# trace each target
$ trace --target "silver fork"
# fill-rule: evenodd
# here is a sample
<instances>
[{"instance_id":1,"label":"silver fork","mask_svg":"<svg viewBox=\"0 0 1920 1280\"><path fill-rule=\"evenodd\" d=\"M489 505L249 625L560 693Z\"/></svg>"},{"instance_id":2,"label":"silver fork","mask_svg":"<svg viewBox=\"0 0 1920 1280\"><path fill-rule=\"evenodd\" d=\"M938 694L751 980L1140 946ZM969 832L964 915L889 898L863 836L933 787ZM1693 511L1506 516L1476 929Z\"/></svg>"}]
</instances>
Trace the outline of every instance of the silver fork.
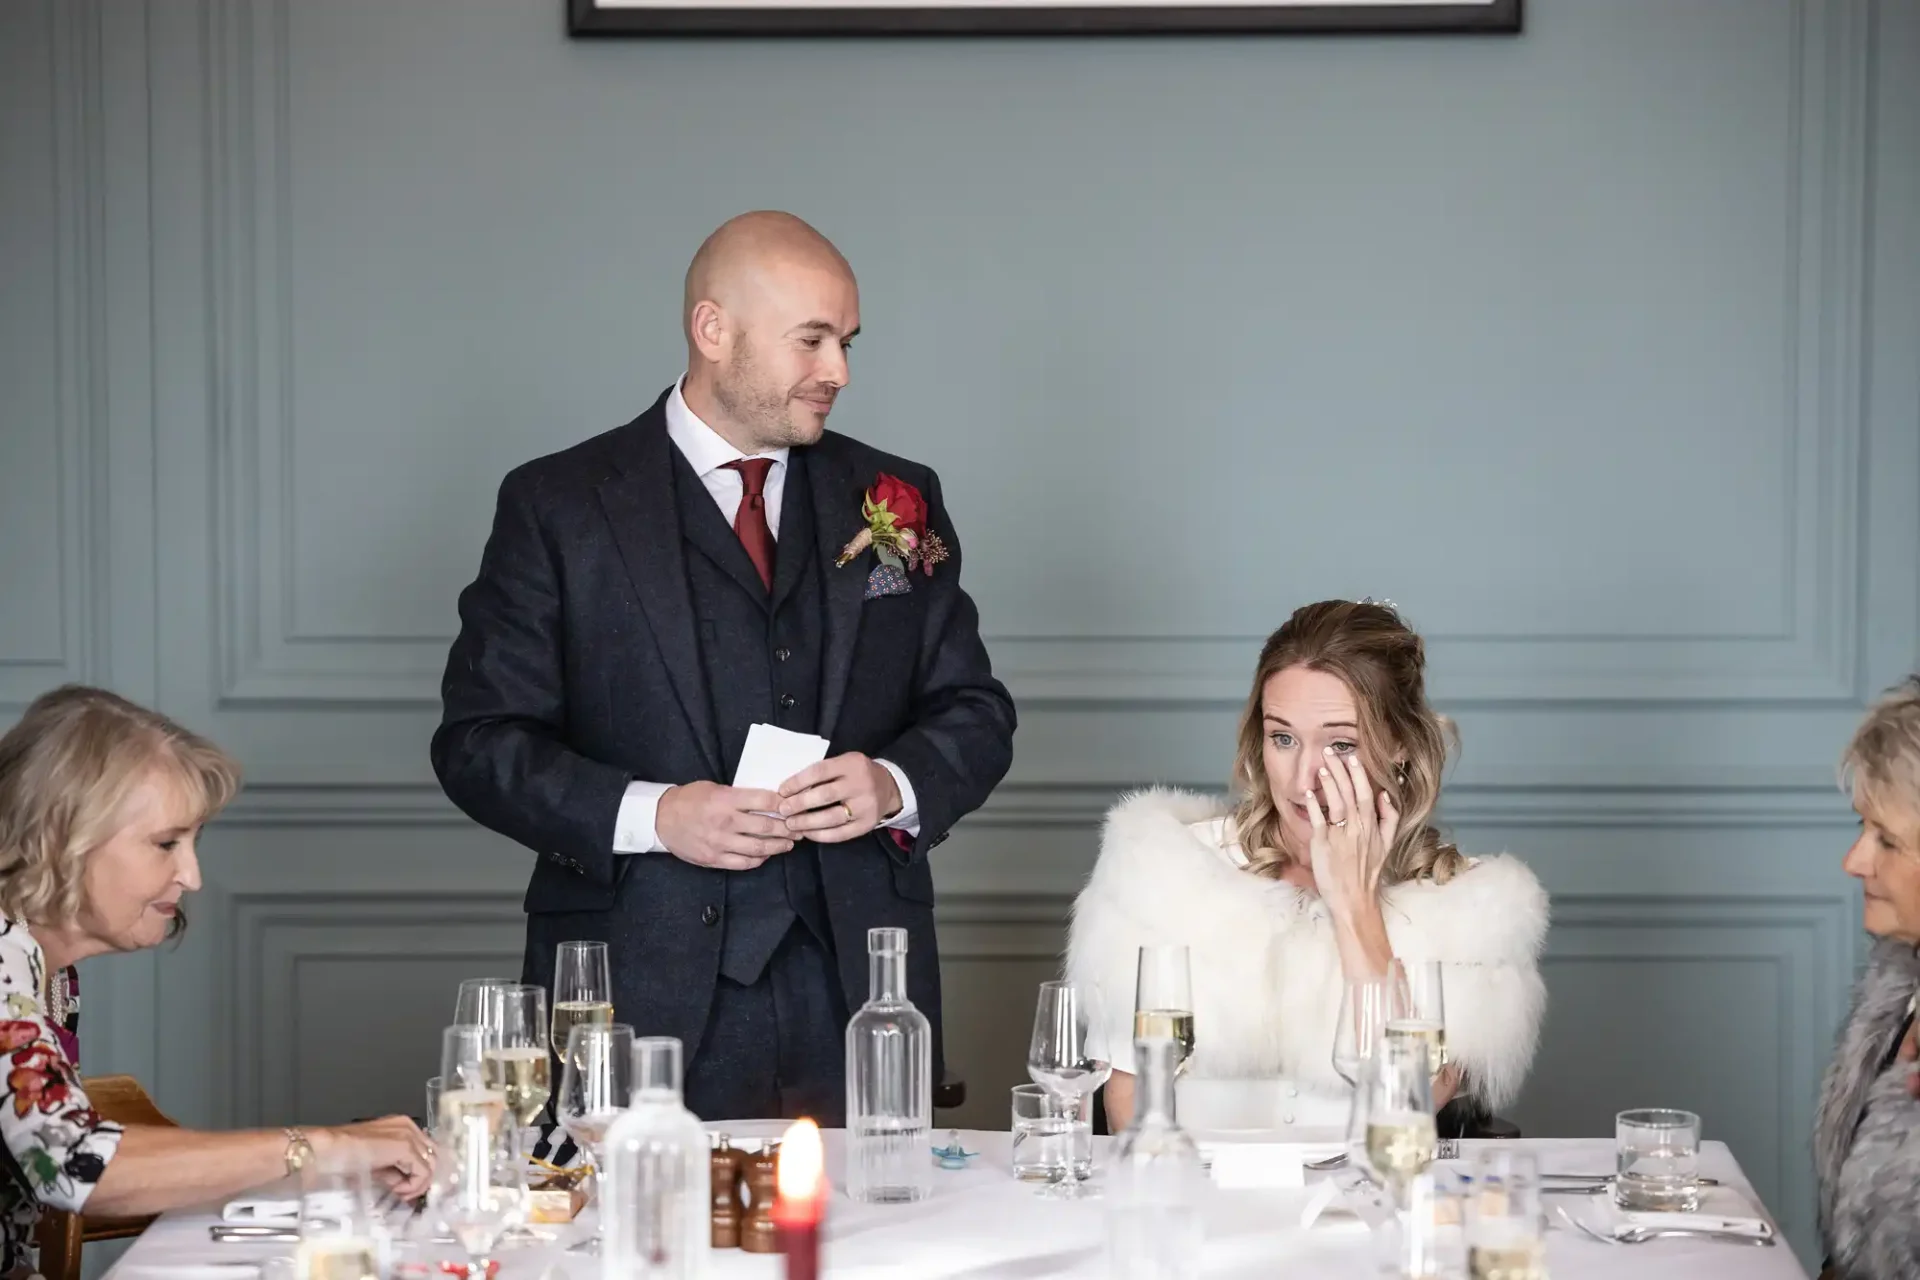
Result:
<instances>
[{"instance_id":1,"label":"silver fork","mask_svg":"<svg viewBox=\"0 0 1920 1280\"><path fill-rule=\"evenodd\" d=\"M1629 1245L1646 1243L1655 1239L1669 1237L1723 1241L1769 1247L1775 1244L1775 1237L1771 1227L1766 1227L1763 1235L1757 1236L1745 1233L1721 1231L1699 1228L1632 1226L1615 1233L1598 1232L1556 1204L1555 1212L1571 1228L1597 1242L1609 1245Z\"/></svg>"},{"instance_id":2,"label":"silver fork","mask_svg":"<svg viewBox=\"0 0 1920 1280\"><path fill-rule=\"evenodd\" d=\"M1305 1162L1304 1167L1307 1171L1324 1172L1344 1168L1349 1162L1349 1155L1345 1150L1318 1160ZM1435 1160L1451 1160L1459 1157L1458 1141L1451 1139L1440 1139L1437 1144Z\"/></svg>"}]
</instances>

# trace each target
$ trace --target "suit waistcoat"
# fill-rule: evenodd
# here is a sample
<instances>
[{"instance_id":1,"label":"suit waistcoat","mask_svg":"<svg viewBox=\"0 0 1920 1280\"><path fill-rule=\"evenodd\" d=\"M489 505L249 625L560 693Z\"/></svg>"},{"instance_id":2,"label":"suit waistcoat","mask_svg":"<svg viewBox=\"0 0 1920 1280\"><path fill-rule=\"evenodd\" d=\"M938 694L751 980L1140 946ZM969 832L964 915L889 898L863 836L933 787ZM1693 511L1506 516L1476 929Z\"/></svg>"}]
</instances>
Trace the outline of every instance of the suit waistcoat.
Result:
<instances>
[{"instance_id":1,"label":"suit waistcoat","mask_svg":"<svg viewBox=\"0 0 1920 1280\"><path fill-rule=\"evenodd\" d=\"M804 734L817 732L824 632L824 595L811 497L802 452L790 452L784 479L781 527L777 538L773 590L767 591L744 548L685 457L673 449L674 476L701 657L719 739L724 776L719 781L732 782L751 725L759 721ZM742 985L756 981L796 918L831 952L833 947L814 844L800 841L790 852L770 858L752 871L727 871L720 972Z\"/></svg>"}]
</instances>

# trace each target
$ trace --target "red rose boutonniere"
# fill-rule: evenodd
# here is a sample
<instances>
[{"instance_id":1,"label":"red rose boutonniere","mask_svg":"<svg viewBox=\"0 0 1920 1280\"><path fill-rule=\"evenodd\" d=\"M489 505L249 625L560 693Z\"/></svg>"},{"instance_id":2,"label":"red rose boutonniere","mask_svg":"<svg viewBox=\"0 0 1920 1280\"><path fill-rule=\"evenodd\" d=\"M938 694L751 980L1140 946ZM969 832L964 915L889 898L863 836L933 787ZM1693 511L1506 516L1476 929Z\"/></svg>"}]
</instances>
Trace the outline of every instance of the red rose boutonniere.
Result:
<instances>
[{"instance_id":1,"label":"red rose boutonniere","mask_svg":"<svg viewBox=\"0 0 1920 1280\"><path fill-rule=\"evenodd\" d=\"M880 473L861 504L865 525L840 553L835 563L842 567L871 547L879 562L869 575L865 598L904 594L910 590L907 572L917 567L931 577L934 566L949 556L943 542L927 527L927 505L917 488L887 473Z\"/></svg>"}]
</instances>

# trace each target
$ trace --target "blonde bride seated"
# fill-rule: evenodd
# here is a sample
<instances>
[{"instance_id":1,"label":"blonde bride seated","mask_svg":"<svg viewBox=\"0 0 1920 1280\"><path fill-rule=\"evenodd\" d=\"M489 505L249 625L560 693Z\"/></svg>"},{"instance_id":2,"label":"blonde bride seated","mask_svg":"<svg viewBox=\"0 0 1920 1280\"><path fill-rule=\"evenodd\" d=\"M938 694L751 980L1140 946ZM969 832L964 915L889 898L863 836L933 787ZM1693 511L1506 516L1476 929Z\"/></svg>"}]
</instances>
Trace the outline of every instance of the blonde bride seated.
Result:
<instances>
[{"instance_id":1,"label":"blonde bride seated","mask_svg":"<svg viewBox=\"0 0 1920 1280\"><path fill-rule=\"evenodd\" d=\"M1074 906L1066 976L1096 991L1113 1074L1104 1094L1109 1126L1117 1133L1133 1114L1132 1020L1138 948L1147 944L1183 944L1189 949L1196 1044L1177 1091L1178 1118L1191 1129L1275 1129L1307 1141L1338 1136L1346 1121L1351 1090L1333 1066L1335 1028L1347 982L1385 977L1402 965L1438 961L1443 977L1447 1065L1435 1081L1435 1107L1459 1095L1483 1111L1512 1103L1530 1066L1546 995L1537 967L1548 921L1547 896L1525 865L1509 855L1465 857L1432 826L1452 726L1426 702L1423 643L1388 603L1326 601L1301 607L1265 644L1240 724L1234 771L1236 802L1164 788L1125 797L1108 815L1097 865Z\"/></svg>"}]
</instances>

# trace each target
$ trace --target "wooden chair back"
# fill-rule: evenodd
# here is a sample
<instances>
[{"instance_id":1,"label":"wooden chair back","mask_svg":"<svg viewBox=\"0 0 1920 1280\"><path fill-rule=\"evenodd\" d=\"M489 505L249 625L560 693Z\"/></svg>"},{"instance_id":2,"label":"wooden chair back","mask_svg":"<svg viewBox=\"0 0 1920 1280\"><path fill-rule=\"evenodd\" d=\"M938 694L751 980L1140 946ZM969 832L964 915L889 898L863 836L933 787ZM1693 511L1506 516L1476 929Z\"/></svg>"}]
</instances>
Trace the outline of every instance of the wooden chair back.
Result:
<instances>
[{"instance_id":1,"label":"wooden chair back","mask_svg":"<svg viewBox=\"0 0 1920 1280\"><path fill-rule=\"evenodd\" d=\"M36 1236L40 1255L39 1274L47 1280L79 1280L84 1243L138 1237L155 1219L151 1216L132 1218L110 1218L50 1209L42 1214ZM124 1125L178 1127L174 1121L162 1113L137 1080L130 1076L119 1075L88 1078L82 1084L92 1106L106 1119Z\"/></svg>"}]
</instances>

